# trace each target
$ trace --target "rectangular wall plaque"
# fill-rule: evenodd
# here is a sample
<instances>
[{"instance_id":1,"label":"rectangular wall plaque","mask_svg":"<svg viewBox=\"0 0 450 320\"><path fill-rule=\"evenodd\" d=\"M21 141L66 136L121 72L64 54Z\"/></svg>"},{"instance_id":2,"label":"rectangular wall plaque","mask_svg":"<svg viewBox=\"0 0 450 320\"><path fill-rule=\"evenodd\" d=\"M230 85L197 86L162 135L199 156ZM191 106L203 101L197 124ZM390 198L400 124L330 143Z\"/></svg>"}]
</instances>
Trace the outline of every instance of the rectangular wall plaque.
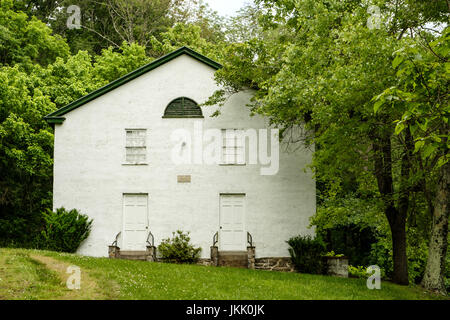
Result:
<instances>
[{"instance_id":1,"label":"rectangular wall plaque","mask_svg":"<svg viewBox=\"0 0 450 320\"><path fill-rule=\"evenodd\" d=\"M191 181L191 175L178 175L177 178L177 182L180 183L190 183Z\"/></svg>"}]
</instances>

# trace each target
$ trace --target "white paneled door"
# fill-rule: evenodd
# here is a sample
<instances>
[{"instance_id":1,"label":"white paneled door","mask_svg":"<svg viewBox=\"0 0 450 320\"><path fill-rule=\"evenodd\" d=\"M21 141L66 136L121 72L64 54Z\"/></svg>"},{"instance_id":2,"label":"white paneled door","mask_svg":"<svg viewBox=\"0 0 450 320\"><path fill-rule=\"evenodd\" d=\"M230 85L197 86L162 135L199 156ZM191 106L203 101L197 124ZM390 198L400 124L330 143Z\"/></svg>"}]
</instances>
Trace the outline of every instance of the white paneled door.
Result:
<instances>
[{"instance_id":1,"label":"white paneled door","mask_svg":"<svg viewBox=\"0 0 450 320\"><path fill-rule=\"evenodd\" d=\"M123 233L122 237L123 241L123 246L122 250L130 250L135 251L142 250L146 250L146 240L148 229L148 194L123 194Z\"/></svg>"},{"instance_id":2,"label":"white paneled door","mask_svg":"<svg viewBox=\"0 0 450 320\"><path fill-rule=\"evenodd\" d=\"M245 204L245 195L225 194L220 195L220 220L219 247L221 251L239 251L246 250L245 228L244 226Z\"/></svg>"}]
</instances>

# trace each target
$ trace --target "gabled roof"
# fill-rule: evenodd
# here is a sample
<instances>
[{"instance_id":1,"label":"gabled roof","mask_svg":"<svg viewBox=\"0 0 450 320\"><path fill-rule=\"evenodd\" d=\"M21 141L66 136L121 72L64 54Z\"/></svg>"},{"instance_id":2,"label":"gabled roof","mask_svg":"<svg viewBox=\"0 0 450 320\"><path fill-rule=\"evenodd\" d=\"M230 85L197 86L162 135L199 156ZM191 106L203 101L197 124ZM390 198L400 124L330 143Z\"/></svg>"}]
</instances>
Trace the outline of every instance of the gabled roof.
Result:
<instances>
[{"instance_id":1,"label":"gabled roof","mask_svg":"<svg viewBox=\"0 0 450 320\"><path fill-rule=\"evenodd\" d=\"M156 68L174 59L183 54L186 54L211 67L217 70L222 67L222 65L210 59L187 47L184 46L151 62L104 86L90 93L46 116L44 118L48 123L57 124L63 123L65 119L63 115L87 103L108 92L113 90L122 85Z\"/></svg>"}]
</instances>

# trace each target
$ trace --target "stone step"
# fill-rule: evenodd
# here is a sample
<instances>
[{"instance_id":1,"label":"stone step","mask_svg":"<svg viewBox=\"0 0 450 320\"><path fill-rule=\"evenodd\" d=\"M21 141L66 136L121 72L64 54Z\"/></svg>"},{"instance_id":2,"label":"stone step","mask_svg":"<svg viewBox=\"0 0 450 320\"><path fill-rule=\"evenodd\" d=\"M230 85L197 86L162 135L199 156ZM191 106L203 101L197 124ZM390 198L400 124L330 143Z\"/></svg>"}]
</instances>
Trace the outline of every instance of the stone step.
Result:
<instances>
[{"instance_id":1,"label":"stone step","mask_svg":"<svg viewBox=\"0 0 450 320\"><path fill-rule=\"evenodd\" d=\"M248 266L248 255L246 251L225 251L223 252L219 252L218 255L218 265L221 266L234 267L243 268L247 268Z\"/></svg>"},{"instance_id":2,"label":"stone step","mask_svg":"<svg viewBox=\"0 0 450 320\"><path fill-rule=\"evenodd\" d=\"M129 256L136 255L146 255L147 253L147 251L143 250L145 251L120 251L120 254L123 255L128 255L126 256L131 255Z\"/></svg>"},{"instance_id":3,"label":"stone step","mask_svg":"<svg viewBox=\"0 0 450 320\"><path fill-rule=\"evenodd\" d=\"M148 252L146 251L120 251L119 258L118 256L119 259L134 260L146 261L148 256Z\"/></svg>"},{"instance_id":4,"label":"stone step","mask_svg":"<svg viewBox=\"0 0 450 320\"><path fill-rule=\"evenodd\" d=\"M139 261L147 261L147 256L119 256L118 259L130 260Z\"/></svg>"}]
</instances>

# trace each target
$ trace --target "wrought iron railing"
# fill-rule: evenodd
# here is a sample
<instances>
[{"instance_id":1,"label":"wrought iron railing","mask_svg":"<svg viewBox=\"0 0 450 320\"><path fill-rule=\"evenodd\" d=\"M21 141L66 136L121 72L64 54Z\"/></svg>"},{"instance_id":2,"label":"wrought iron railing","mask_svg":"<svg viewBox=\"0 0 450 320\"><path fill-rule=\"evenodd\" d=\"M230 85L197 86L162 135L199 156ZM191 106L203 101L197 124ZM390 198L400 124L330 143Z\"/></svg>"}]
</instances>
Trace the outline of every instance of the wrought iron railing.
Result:
<instances>
[{"instance_id":1,"label":"wrought iron railing","mask_svg":"<svg viewBox=\"0 0 450 320\"><path fill-rule=\"evenodd\" d=\"M115 239L111 245L112 246L117 246L119 235L120 237L121 232L120 232L116 235Z\"/></svg>"},{"instance_id":2,"label":"wrought iron railing","mask_svg":"<svg viewBox=\"0 0 450 320\"><path fill-rule=\"evenodd\" d=\"M247 241L251 248L252 246L253 248L253 243L252 236L248 231L247 233Z\"/></svg>"},{"instance_id":3,"label":"wrought iron railing","mask_svg":"<svg viewBox=\"0 0 450 320\"><path fill-rule=\"evenodd\" d=\"M146 243L151 246L154 247L154 237L152 233L151 232L150 230L147 237ZM151 239L151 241L148 240Z\"/></svg>"},{"instance_id":4,"label":"wrought iron railing","mask_svg":"<svg viewBox=\"0 0 450 320\"><path fill-rule=\"evenodd\" d=\"M218 244L218 238L219 236L218 232L216 232L213 237L213 247L216 246L217 242Z\"/></svg>"}]
</instances>

